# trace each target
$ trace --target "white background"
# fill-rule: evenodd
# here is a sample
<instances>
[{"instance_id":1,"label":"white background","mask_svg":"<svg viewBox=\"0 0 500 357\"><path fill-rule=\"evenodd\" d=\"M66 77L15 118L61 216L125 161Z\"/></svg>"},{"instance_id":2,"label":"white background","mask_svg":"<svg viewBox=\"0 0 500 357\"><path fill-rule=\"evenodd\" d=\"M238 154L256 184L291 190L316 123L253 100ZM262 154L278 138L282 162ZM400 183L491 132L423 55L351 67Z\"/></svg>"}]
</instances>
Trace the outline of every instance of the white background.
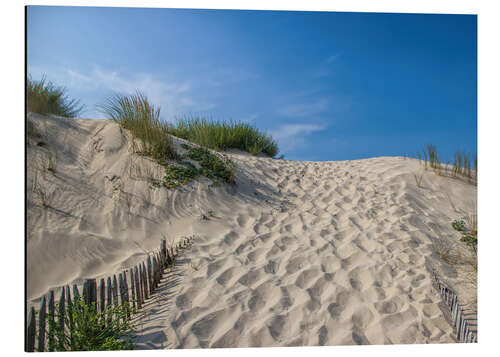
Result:
<instances>
[{"instance_id":1,"label":"white background","mask_svg":"<svg viewBox=\"0 0 500 357\"><path fill-rule=\"evenodd\" d=\"M461 1L429 0L398 1L380 0L322 1L307 0L297 1L256 0L252 1L120 1L109 1L3 1L0 13L1 50L0 55L2 79L0 86L0 134L1 223L0 236L2 249L0 253L0 310L1 322L0 347L5 355L24 354L24 155L24 112L25 28L24 5L61 5L207 8L376 12L437 13L478 14L478 130L479 186L478 210L480 239L479 250L479 344L419 345L363 346L192 350L121 352L120 354L131 353L135 356L167 354L177 356L250 356L254 354L300 356L311 354L318 356L427 356L440 355L467 356L492 355L500 346L500 329L498 325L500 317L500 294L498 286L500 269L499 245L500 235L500 211L498 206L500 177L498 168L500 151L499 81L500 16L498 1L478 0ZM120 352L108 352L107 355L116 355ZM78 356L94 356L87 353Z\"/></svg>"}]
</instances>

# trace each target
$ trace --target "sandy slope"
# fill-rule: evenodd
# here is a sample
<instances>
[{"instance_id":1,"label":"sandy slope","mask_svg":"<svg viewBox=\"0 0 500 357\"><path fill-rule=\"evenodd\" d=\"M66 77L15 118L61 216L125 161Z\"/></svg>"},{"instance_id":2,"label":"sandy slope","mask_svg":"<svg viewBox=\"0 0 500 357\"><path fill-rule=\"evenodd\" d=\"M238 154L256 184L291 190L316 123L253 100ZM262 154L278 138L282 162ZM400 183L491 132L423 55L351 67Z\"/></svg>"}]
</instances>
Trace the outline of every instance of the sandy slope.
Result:
<instances>
[{"instance_id":1,"label":"sandy slope","mask_svg":"<svg viewBox=\"0 0 500 357\"><path fill-rule=\"evenodd\" d=\"M431 286L430 268L436 268L447 282L462 287L462 273L438 260L431 246L437 239L458 240L449 223L460 216L454 209L469 212L475 204L476 187L425 171L416 160L388 157L338 162L300 162L261 158L235 153L229 155L238 165L237 187L210 187L210 180L200 180L181 190L151 189L146 177L162 177L161 169L131 153L129 140L116 124L102 120L69 120L36 116L37 125L49 145L28 147L28 297L35 299L52 287L85 278L105 276L143 259L147 250L156 249L162 236L173 240L183 235L195 237L191 248L183 252L177 266L167 274L159 291L136 320L139 326L138 344L142 348L178 348L454 342L453 333L441 310L440 296ZM50 194L50 208L42 207L38 194L31 192L35 173ZM50 149L56 156L56 173L44 172L42 159ZM475 300L474 290L462 288L461 292L467 303ZM422 188L416 188L414 173L423 174ZM199 215L214 212L209 220L201 220Z\"/></svg>"}]
</instances>

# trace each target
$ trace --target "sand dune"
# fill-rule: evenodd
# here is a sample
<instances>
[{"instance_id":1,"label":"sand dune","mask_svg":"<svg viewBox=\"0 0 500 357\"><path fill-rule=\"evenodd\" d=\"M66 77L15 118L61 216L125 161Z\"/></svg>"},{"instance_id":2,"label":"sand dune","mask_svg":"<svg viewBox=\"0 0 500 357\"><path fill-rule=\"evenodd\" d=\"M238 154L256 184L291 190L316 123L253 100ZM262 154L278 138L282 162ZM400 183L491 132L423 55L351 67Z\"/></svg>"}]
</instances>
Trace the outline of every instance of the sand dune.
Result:
<instances>
[{"instance_id":1,"label":"sand dune","mask_svg":"<svg viewBox=\"0 0 500 357\"><path fill-rule=\"evenodd\" d=\"M139 348L182 348L417 343L454 343L453 329L446 319L439 294L432 288L430 270L435 269L473 305L476 291L459 287L464 276L439 260L433 252L433 243L438 239L458 240L450 224L459 211L468 212L475 206L476 190L474 186L424 170L417 160L392 157L336 162L299 162L256 157L236 152L227 154L238 164L237 186L213 187L209 179L201 179L177 190L151 188L147 177L162 178L162 168L132 153L129 137L115 123L103 120L66 119L30 115L48 145L28 147L28 297L34 301L49 289L86 278L106 276L144 259L146 251L156 248L163 237L174 240L183 236L194 236L192 247L183 251L175 268L168 272L159 290L137 317ZM30 189L35 181L44 186L50 197L50 207L43 207L39 196ZM49 150L55 157L56 171L41 173ZM416 186L413 173L423 174L422 189ZM211 213L209 220L200 218L207 212Z\"/></svg>"}]
</instances>

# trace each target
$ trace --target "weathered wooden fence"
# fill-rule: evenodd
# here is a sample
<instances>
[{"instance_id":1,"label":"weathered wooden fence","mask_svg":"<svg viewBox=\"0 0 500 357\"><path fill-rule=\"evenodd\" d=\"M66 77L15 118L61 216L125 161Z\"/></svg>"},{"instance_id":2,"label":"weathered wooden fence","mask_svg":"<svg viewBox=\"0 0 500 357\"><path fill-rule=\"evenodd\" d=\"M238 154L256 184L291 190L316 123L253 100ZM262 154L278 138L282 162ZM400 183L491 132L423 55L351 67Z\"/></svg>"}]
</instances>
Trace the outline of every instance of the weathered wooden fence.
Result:
<instances>
[{"instance_id":1,"label":"weathered wooden fence","mask_svg":"<svg viewBox=\"0 0 500 357\"><path fill-rule=\"evenodd\" d=\"M459 303L457 294L445 284L440 279L436 272L432 271L434 281L443 299L451 310L453 326L456 332L458 341L466 343L477 343L477 319L467 318L467 314Z\"/></svg>"},{"instance_id":2,"label":"weathered wooden fence","mask_svg":"<svg viewBox=\"0 0 500 357\"><path fill-rule=\"evenodd\" d=\"M73 300L68 285L61 289L58 305L57 322L56 318L56 307L54 291L50 291L47 295L42 297L37 315L33 306L29 309L26 329L25 348L26 352L43 351L52 351L55 345L57 337L55 331L56 327L63 330L73 331L73 322L70 316L65 320L65 307L70 306L75 299L82 296L86 305L93 306L101 312L107 307L122 305L126 310L127 318L130 318L133 311L140 309L158 286L166 269L175 263L175 259L180 249L186 247L190 242L190 238L185 238L176 246L168 249L165 240L161 241L159 250L149 254L147 259L133 267L118 274L118 279L116 274L110 277L100 279L98 287L97 279L88 279L84 281L81 296L77 285L73 284Z\"/></svg>"}]
</instances>

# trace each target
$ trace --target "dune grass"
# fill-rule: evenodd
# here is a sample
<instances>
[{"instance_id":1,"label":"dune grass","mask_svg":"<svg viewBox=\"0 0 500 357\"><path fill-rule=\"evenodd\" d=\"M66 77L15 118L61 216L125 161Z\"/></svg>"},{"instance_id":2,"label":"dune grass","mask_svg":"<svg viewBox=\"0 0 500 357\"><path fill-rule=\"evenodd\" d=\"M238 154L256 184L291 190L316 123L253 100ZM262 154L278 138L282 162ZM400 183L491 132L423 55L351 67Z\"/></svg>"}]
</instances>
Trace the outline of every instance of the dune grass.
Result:
<instances>
[{"instance_id":1,"label":"dune grass","mask_svg":"<svg viewBox=\"0 0 500 357\"><path fill-rule=\"evenodd\" d=\"M271 136L264 133L248 123L231 121L227 122L208 120L204 118L193 117L180 119L176 124L170 127L170 133L175 136L185 139L205 147L216 150L239 149L255 155L262 153L272 157L276 156L279 151L277 143Z\"/></svg>"},{"instance_id":2,"label":"dune grass","mask_svg":"<svg viewBox=\"0 0 500 357\"><path fill-rule=\"evenodd\" d=\"M98 109L109 118L114 120L124 128L130 131L134 137L140 140L140 146L137 151L143 155L151 157L161 164L165 164L169 160L176 160L179 158L172 141L167 135L169 131L168 125L160 120L160 108L150 104L146 96L138 90L134 95L121 95L117 94L107 99L104 104L99 105Z\"/></svg>"},{"instance_id":3,"label":"dune grass","mask_svg":"<svg viewBox=\"0 0 500 357\"><path fill-rule=\"evenodd\" d=\"M477 159L477 154L473 157L468 153L458 149L454 154L453 159L453 164L450 166L450 160L447 160L443 165L443 158L438 153L437 147L432 144L428 144L423 150L421 156L420 152L417 152L417 157L420 161L423 156L423 162L426 170L429 167L435 171L438 175L449 176L456 178L461 177L466 179L470 183L477 184L477 174L478 170Z\"/></svg>"},{"instance_id":4,"label":"dune grass","mask_svg":"<svg viewBox=\"0 0 500 357\"><path fill-rule=\"evenodd\" d=\"M187 153L181 156L175 149L172 138L168 134L172 135L173 127L160 120L160 108L150 104L145 95L138 91L133 95L115 95L107 99L105 103L98 106L99 110L109 118L116 121L125 129L129 130L135 138L139 139L140 145L136 152L152 158L165 169L165 174L161 183L155 181L155 186L161 185L167 188L175 188L186 184L200 175L208 177L216 184L220 181L227 183L234 183L236 172L235 164L224 156L220 157L203 148L186 147ZM184 157L193 160L199 164L200 168L196 168L191 162L181 161Z\"/></svg>"},{"instance_id":5,"label":"dune grass","mask_svg":"<svg viewBox=\"0 0 500 357\"><path fill-rule=\"evenodd\" d=\"M48 114L52 114L70 118L76 117L83 111L84 107L80 104L79 100L69 98L66 93L66 89L55 85L51 82L46 80L45 75L41 80L37 81L33 80L30 75L27 80L27 86L26 90L27 98L27 105L28 111L44 115Z\"/></svg>"}]
</instances>

